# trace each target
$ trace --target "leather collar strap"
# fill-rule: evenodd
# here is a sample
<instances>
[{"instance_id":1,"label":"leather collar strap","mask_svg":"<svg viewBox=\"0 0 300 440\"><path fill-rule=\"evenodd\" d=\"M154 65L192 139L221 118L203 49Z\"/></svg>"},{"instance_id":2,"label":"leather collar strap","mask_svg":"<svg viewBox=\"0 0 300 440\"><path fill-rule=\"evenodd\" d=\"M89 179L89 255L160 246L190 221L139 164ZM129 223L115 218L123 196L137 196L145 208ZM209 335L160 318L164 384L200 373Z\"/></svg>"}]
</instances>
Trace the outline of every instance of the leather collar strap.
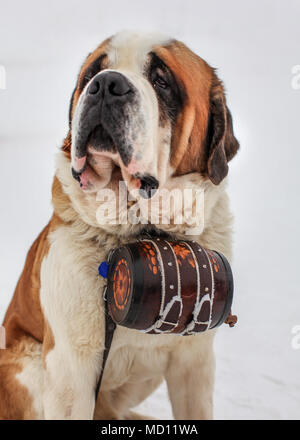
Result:
<instances>
[{"instance_id":1,"label":"leather collar strap","mask_svg":"<svg viewBox=\"0 0 300 440\"><path fill-rule=\"evenodd\" d=\"M95 393L95 400L97 403L97 399L99 392L105 367L112 341L116 325L110 316L108 312L108 306L106 298L105 300L105 347L103 355L102 366L98 381L96 386Z\"/></svg>"}]
</instances>

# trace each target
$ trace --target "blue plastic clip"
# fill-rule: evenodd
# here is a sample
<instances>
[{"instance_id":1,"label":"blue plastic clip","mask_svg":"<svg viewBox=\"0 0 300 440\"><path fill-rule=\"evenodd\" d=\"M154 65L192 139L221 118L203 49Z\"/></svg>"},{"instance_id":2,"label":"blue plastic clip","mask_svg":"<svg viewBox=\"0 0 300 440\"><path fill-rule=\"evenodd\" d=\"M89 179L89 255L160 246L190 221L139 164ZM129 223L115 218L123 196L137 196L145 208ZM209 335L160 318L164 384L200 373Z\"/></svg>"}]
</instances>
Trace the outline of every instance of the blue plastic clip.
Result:
<instances>
[{"instance_id":1,"label":"blue plastic clip","mask_svg":"<svg viewBox=\"0 0 300 440\"><path fill-rule=\"evenodd\" d=\"M98 270L99 275L103 277L103 278L107 278L108 276L109 268L109 264L105 261L103 262L99 265Z\"/></svg>"}]
</instances>

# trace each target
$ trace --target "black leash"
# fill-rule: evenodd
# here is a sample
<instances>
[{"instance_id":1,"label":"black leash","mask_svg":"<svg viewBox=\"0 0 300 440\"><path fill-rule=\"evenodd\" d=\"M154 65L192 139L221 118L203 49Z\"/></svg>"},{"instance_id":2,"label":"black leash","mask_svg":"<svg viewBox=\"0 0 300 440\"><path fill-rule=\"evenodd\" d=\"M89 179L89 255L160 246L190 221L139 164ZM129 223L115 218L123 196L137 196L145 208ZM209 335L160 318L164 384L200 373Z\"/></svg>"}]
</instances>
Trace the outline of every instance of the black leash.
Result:
<instances>
[{"instance_id":1,"label":"black leash","mask_svg":"<svg viewBox=\"0 0 300 440\"><path fill-rule=\"evenodd\" d=\"M112 341L116 325L110 316L108 312L108 306L106 298L104 299L105 303L105 347L103 355L102 366L98 381L96 386L95 395L95 402L97 402L97 398L99 393L100 388L105 367Z\"/></svg>"}]
</instances>

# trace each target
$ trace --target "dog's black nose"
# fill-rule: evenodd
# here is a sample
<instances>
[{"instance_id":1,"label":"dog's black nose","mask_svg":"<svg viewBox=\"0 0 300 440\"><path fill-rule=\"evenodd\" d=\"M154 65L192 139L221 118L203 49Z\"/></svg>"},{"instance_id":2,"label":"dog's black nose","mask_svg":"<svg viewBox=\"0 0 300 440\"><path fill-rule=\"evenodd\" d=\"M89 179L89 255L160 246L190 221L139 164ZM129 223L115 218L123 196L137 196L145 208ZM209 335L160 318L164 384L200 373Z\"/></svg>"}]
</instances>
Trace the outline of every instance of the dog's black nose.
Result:
<instances>
[{"instance_id":1,"label":"dog's black nose","mask_svg":"<svg viewBox=\"0 0 300 440\"><path fill-rule=\"evenodd\" d=\"M120 73L116 72L105 72L96 76L92 81L89 86L88 90L88 94L93 95L97 95L102 93L102 96L119 97L126 95L131 91L131 87L129 82L125 76Z\"/></svg>"},{"instance_id":2,"label":"dog's black nose","mask_svg":"<svg viewBox=\"0 0 300 440\"><path fill-rule=\"evenodd\" d=\"M128 94L131 90L130 84L129 83L125 76L119 73L115 72L112 72L108 74L107 83L107 88L110 94L116 96L122 96Z\"/></svg>"}]
</instances>

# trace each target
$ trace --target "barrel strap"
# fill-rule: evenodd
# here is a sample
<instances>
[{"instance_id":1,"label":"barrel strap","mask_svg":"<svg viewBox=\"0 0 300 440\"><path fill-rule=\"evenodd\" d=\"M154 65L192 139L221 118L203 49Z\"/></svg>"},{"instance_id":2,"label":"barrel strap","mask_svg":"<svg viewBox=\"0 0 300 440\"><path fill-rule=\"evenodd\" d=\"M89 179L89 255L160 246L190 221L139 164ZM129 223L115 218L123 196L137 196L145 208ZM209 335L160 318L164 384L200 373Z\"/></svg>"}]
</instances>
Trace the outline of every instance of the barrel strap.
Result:
<instances>
[{"instance_id":1,"label":"barrel strap","mask_svg":"<svg viewBox=\"0 0 300 440\"><path fill-rule=\"evenodd\" d=\"M95 392L95 401L97 404L97 399L99 392L105 367L109 352L112 342L115 329L116 329L116 325L110 316L108 312L108 307L107 300L105 300L105 347L103 355L102 365L101 370L96 387Z\"/></svg>"}]
</instances>

